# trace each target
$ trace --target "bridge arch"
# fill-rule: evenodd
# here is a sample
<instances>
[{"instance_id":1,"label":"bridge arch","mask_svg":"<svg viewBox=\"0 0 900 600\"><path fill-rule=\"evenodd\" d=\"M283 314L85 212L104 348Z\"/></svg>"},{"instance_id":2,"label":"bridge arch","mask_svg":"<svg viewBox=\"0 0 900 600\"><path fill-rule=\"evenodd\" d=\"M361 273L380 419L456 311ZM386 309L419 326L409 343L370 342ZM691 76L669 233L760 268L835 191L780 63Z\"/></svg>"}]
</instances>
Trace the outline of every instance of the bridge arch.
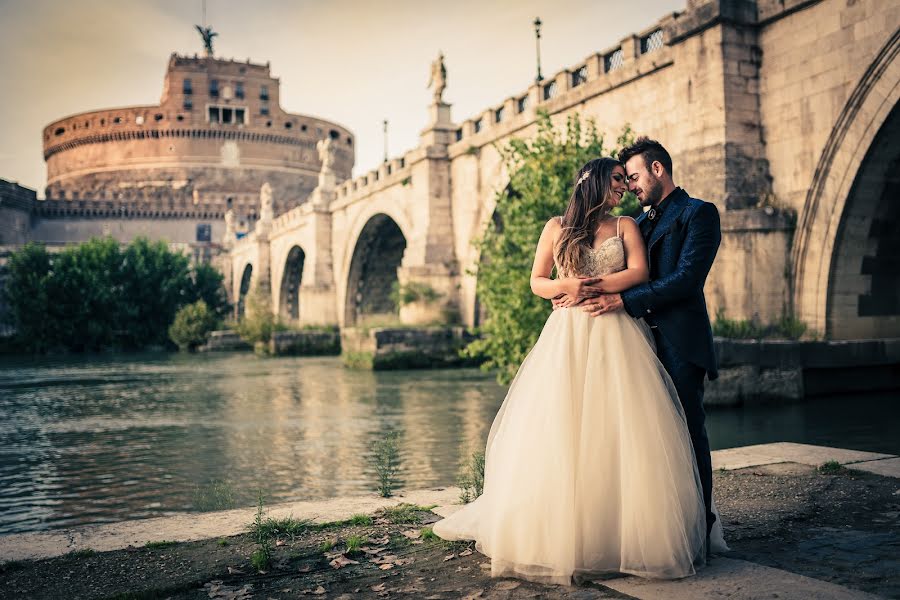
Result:
<instances>
[{"instance_id":1,"label":"bridge arch","mask_svg":"<svg viewBox=\"0 0 900 600\"><path fill-rule=\"evenodd\" d=\"M792 254L795 313L815 330L835 339L900 336L900 269L900 249L894 232L900 213L896 199L900 193L897 170L900 165L900 59L900 32L895 32L863 75L840 114L822 153L797 227Z\"/></svg>"},{"instance_id":2,"label":"bridge arch","mask_svg":"<svg viewBox=\"0 0 900 600\"><path fill-rule=\"evenodd\" d=\"M378 213L368 218L355 240L347 272L344 317L344 325L350 327L369 321L395 319L399 314L399 308L392 292L398 283L398 270L401 265L407 246L407 239L398 223L390 216L384 213Z\"/></svg>"},{"instance_id":3,"label":"bridge arch","mask_svg":"<svg viewBox=\"0 0 900 600\"><path fill-rule=\"evenodd\" d=\"M279 298L279 314L284 319L295 321L300 319L300 289L306 255L302 248L298 245L293 245L286 256L281 282Z\"/></svg>"},{"instance_id":4,"label":"bridge arch","mask_svg":"<svg viewBox=\"0 0 900 600\"><path fill-rule=\"evenodd\" d=\"M240 318L244 316L246 309L246 299L251 287L252 282L253 266L249 262L243 269L240 281L237 306L237 317Z\"/></svg>"}]
</instances>

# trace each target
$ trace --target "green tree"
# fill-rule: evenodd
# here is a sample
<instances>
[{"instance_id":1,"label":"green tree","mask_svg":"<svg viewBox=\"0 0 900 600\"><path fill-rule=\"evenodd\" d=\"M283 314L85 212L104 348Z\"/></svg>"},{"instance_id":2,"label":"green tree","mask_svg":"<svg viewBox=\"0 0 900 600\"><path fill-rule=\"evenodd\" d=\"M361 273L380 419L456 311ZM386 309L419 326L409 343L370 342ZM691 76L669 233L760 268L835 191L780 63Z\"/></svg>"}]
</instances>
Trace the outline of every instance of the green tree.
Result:
<instances>
[{"instance_id":1,"label":"green tree","mask_svg":"<svg viewBox=\"0 0 900 600\"><path fill-rule=\"evenodd\" d=\"M497 194L494 224L475 242L480 252L477 276L478 299L487 311L487 317L479 329L480 337L468 345L463 352L468 356L486 359L481 368L497 370L498 382L508 383L529 350L536 341L552 307L549 302L533 294L530 288L530 273L537 241L547 220L564 212L572 190L574 174L589 160L602 156L616 156L618 150L605 148L603 138L592 121L583 122L577 114L569 116L564 128L555 128L547 112L539 112L537 119L538 134L530 139L513 139L498 149L510 175L509 185ZM630 144L634 138L627 125L616 141L617 148ZM636 203L629 193L624 209Z\"/></svg>"},{"instance_id":2,"label":"green tree","mask_svg":"<svg viewBox=\"0 0 900 600\"><path fill-rule=\"evenodd\" d=\"M229 313L226 291L223 284L224 276L216 268L209 264L203 263L194 266L191 272L192 287L191 296L192 301L203 300L211 312L220 318L226 317Z\"/></svg>"},{"instance_id":3,"label":"green tree","mask_svg":"<svg viewBox=\"0 0 900 600\"><path fill-rule=\"evenodd\" d=\"M208 307L205 301L202 299L182 307L176 314L174 321L168 330L170 339L183 351L192 351L206 342L208 334L216 328L220 320Z\"/></svg>"},{"instance_id":4,"label":"green tree","mask_svg":"<svg viewBox=\"0 0 900 600\"><path fill-rule=\"evenodd\" d=\"M53 321L47 318L48 296L48 280L51 276L52 260L44 245L30 243L11 255L8 264L9 275L4 292L6 301L10 308L9 321L17 328L17 337L33 341L32 349L40 352L48 350L48 343L55 335L53 331Z\"/></svg>"},{"instance_id":5,"label":"green tree","mask_svg":"<svg viewBox=\"0 0 900 600\"><path fill-rule=\"evenodd\" d=\"M169 250L165 243L138 239L123 249L111 238L92 240L56 253L50 253L42 245L30 244L12 254L9 263L9 274L5 291L16 335L16 345L26 351L41 352L50 350L93 351L109 348L126 349L169 345L168 330L179 308L202 298L215 316L227 310L221 276L212 267L200 265L191 269L187 256Z\"/></svg>"}]
</instances>

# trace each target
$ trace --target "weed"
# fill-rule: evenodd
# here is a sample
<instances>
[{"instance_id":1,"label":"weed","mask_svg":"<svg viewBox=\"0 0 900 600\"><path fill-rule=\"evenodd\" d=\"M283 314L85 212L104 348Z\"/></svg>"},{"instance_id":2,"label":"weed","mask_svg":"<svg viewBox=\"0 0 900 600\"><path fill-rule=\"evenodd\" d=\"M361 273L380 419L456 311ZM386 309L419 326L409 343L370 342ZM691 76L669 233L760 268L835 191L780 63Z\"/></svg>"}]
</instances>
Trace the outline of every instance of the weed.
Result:
<instances>
[{"instance_id":1,"label":"weed","mask_svg":"<svg viewBox=\"0 0 900 600\"><path fill-rule=\"evenodd\" d=\"M414 524L420 521L418 513L427 510L423 507L414 504L402 503L392 507L387 507L382 510L382 516L394 524Z\"/></svg>"},{"instance_id":2,"label":"weed","mask_svg":"<svg viewBox=\"0 0 900 600\"><path fill-rule=\"evenodd\" d=\"M267 568L271 558L272 550L269 538L269 533L266 527L267 520L265 515L262 491L258 491L258 499L257 510L251 527L251 531L258 547L251 555L251 563L253 567L260 571Z\"/></svg>"},{"instance_id":3,"label":"weed","mask_svg":"<svg viewBox=\"0 0 900 600\"><path fill-rule=\"evenodd\" d=\"M334 547L336 543L336 538L330 538L323 541L319 547L319 552L327 552L331 551Z\"/></svg>"},{"instance_id":4,"label":"weed","mask_svg":"<svg viewBox=\"0 0 900 600\"><path fill-rule=\"evenodd\" d=\"M346 522L351 525L365 526L369 526L373 524L373 520L370 516L362 514L355 514Z\"/></svg>"},{"instance_id":5,"label":"weed","mask_svg":"<svg viewBox=\"0 0 900 600\"><path fill-rule=\"evenodd\" d=\"M346 541L346 554L353 554L357 553L361 551L360 549L366 538L362 536L357 535L353 535L348 537Z\"/></svg>"},{"instance_id":6,"label":"weed","mask_svg":"<svg viewBox=\"0 0 900 600\"><path fill-rule=\"evenodd\" d=\"M149 543L145 544L145 548L155 550L167 548L173 546L178 543L174 541L163 540L161 541L147 542Z\"/></svg>"},{"instance_id":7,"label":"weed","mask_svg":"<svg viewBox=\"0 0 900 600\"><path fill-rule=\"evenodd\" d=\"M283 536L295 537L301 534L306 530L312 527L311 521L295 519L291 516L279 519L275 519L269 518L262 522L259 534L268 538Z\"/></svg>"},{"instance_id":8,"label":"weed","mask_svg":"<svg viewBox=\"0 0 900 600\"><path fill-rule=\"evenodd\" d=\"M229 543L225 538L221 538L217 541L217 545L220 547L225 547L229 545Z\"/></svg>"},{"instance_id":9,"label":"weed","mask_svg":"<svg viewBox=\"0 0 900 600\"><path fill-rule=\"evenodd\" d=\"M442 539L438 535L434 533L432 527L425 527L420 530L420 538L425 541L436 541Z\"/></svg>"},{"instance_id":10,"label":"weed","mask_svg":"<svg viewBox=\"0 0 900 600\"><path fill-rule=\"evenodd\" d=\"M823 474L836 474L841 473L847 470L844 466L837 461L832 460L824 463L818 467L818 471Z\"/></svg>"},{"instance_id":11,"label":"weed","mask_svg":"<svg viewBox=\"0 0 900 600\"><path fill-rule=\"evenodd\" d=\"M465 504L471 502L483 493L485 462L485 452L474 452L464 469L458 480L458 484L461 490L459 496L461 503Z\"/></svg>"},{"instance_id":12,"label":"weed","mask_svg":"<svg viewBox=\"0 0 900 600\"><path fill-rule=\"evenodd\" d=\"M393 491L396 484L396 475L399 469L399 450L397 440L398 435L396 431L388 431L381 440L376 441L373 447L373 454L376 472L378 480L378 491L382 497L389 497L393 495Z\"/></svg>"},{"instance_id":13,"label":"weed","mask_svg":"<svg viewBox=\"0 0 900 600\"><path fill-rule=\"evenodd\" d=\"M85 549L74 550L68 553L68 556L74 558L84 558L92 556L96 554L96 551L90 548L83 548Z\"/></svg>"},{"instance_id":14,"label":"weed","mask_svg":"<svg viewBox=\"0 0 900 600\"><path fill-rule=\"evenodd\" d=\"M215 479L204 485L198 486L194 491L192 504L194 509L201 512L207 512L235 508L237 504L234 492L229 482L225 480Z\"/></svg>"}]
</instances>

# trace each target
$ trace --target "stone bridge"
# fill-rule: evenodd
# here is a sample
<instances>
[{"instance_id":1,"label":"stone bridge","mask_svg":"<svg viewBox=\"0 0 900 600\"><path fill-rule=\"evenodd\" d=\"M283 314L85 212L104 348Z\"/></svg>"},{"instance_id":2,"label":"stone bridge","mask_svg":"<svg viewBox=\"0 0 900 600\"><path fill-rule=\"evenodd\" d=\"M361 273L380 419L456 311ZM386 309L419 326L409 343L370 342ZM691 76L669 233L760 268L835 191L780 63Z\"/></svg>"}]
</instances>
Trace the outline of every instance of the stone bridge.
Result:
<instances>
[{"instance_id":1,"label":"stone bridge","mask_svg":"<svg viewBox=\"0 0 900 600\"><path fill-rule=\"evenodd\" d=\"M673 155L675 181L693 195L716 203L722 216L723 242L705 290L712 313L720 309L729 317L775 322L783 315L796 315L818 333L835 339L900 337L900 239L895 228L900 219L900 116L896 107L900 90L900 2L893 0L689 0L685 12L668 15L652 26L457 124L451 119L450 106L437 100L430 108L419 146L355 179L340 182L327 168L320 174L319 186L304 204L273 220L261 218L252 234L229 245L225 269L232 300L242 309L246 294L258 286L284 319L306 324L352 325L390 319L418 325L455 316L469 326L480 319L473 274L479 256L472 243L491 221L497 193L508 181L496 147L511 138L533 136L537 109L546 109L559 124L576 111L613 139L625 124L664 143ZM391 287L409 288L411 284L428 284L438 298L398 304Z\"/></svg>"}]
</instances>

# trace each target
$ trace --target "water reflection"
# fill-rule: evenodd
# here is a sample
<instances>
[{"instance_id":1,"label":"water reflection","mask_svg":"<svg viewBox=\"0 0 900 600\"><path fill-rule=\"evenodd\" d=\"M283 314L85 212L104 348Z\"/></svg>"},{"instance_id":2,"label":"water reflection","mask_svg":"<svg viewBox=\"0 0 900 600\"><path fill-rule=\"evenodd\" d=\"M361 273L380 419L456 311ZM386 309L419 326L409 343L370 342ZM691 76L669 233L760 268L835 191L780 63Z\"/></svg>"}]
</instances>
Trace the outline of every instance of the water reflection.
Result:
<instances>
[{"instance_id":1,"label":"water reflection","mask_svg":"<svg viewBox=\"0 0 900 600\"><path fill-rule=\"evenodd\" d=\"M238 505L252 505L261 490L269 503L373 492L377 481L371 458L372 444L390 431L397 431L402 467L401 482L407 489L452 484L473 451L482 450L491 422L506 393L490 376L471 370L372 373L344 370L336 358L294 358L260 359L248 354L186 355L155 354L120 357L71 357L0 363L0 533L41 529L163 515L198 508L198 492L213 482L226 482ZM900 453L895 434L900 404L891 396L821 399L802 404L710 411L708 423L713 448L783 440Z\"/></svg>"}]
</instances>

